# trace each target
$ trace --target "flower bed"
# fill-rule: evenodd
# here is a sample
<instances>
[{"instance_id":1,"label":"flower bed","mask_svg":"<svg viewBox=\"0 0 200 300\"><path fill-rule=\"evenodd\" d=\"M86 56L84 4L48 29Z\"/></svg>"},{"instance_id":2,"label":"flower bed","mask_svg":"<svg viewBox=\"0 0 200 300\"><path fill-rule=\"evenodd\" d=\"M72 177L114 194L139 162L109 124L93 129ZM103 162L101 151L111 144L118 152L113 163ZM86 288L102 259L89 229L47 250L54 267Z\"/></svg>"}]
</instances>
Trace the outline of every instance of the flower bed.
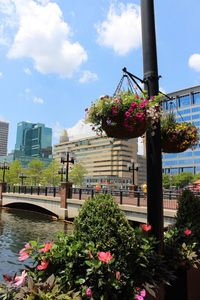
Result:
<instances>
[{"instance_id":1,"label":"flower bed","mask_svg":"<svg viewBox=\"0 0 200 300\"><path fill-rule=\"evenodd\" d=\"M93 130L100 134L104 132L108 135L107 136L121 139L134 138L141 136L146 132L147 126L151 126L153 132L158 121L160 117L160 113L159 104L160 96L151 97L149 101L145 95L138 95L129 91L127 92L122 92L118 95L113 97L109 96L103 96L96 100L90 107L87 111L86 122L93 124Z\"/></svg>"}]
</instances>

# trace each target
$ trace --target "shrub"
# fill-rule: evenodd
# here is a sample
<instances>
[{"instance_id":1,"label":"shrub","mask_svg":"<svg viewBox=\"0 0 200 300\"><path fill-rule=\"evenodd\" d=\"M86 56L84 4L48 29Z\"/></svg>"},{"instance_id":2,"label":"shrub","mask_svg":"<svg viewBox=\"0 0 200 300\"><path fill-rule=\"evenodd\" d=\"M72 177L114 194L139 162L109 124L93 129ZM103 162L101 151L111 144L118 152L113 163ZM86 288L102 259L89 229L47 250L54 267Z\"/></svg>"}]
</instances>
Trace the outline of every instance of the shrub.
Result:
<instances>
[{"instance_id":1,"label":"shrub","mask_svg":"<svg viewBox=\"0 0 200 300\"><path fill-rule=\"evenodd\" d=\"M119 256L128 250L134 242L134 238L135 234L133 229L130 225L123 212L121 211L111 195L98 194L92 199L87 200L84 204L80 211L78 216L75 220L74 225L74 234L76 238L85 242L92 241L103 251L112 251L115 255Z\"/></svg>"},{"instance_id":2,"label":"shrub","mask_svg":"<svg viewBox=\"0 0 200 300\"><path fill-rule=\"evenodd\" d=\"M176 227L189 227L192 232L192 236L194 240L197 244L197 249L200 249L200 200L199 196L195 196L194 193L188 190L184 190L178 200L178 208L175 223Z\"/></svg>"}]
</instances>

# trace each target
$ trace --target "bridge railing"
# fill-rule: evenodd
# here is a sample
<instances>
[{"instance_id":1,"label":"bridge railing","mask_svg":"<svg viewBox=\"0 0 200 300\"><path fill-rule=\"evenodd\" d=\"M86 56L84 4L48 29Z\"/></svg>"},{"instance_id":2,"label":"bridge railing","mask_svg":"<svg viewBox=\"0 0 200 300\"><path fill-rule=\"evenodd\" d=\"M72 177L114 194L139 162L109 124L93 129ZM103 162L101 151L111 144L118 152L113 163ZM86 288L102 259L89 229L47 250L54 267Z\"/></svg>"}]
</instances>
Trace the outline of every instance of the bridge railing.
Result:
<instances>
[{"instance_id":1,"label":"bridge railing","mask_svg":"<svg viewBox=\"0 0 200 300\"><path fill-rule=\"evenodd\" d=\"M35 186L29 186L11 185L7 185L6 190L7 193L16 193L23 194L40 195L58 197L60 196L60 187L53 187Z\"/></svg>"},{"instance_id":2,"label":"bridge railing","mask_svg":"<svg viewBox=\"0 0 200 300\"><path fill-rule=\"evenodd\" d=\"M146 194L145 194L141 191L116 190L111 190L101 189L98 191L94 190L96 189L86 188L72 188L71 190L71 194L73 199L85 200L89 197L93 197L97 194L101 193L106 194L110 194L116 199L117 203L138 206L147 206L147 199ZM177 207L177 200L180 194L180 192L165 191L163 194L163 207L166 209L176 209Z\"/></svg>"},{"instance_id":3,"label":"bridge railing","mask_svg":"<svg viewBox=\"0 0 200 300\"><path fill-rule=\"evenodd\" d=\"M69 198L77 199L81 200L85 200L89 197L93 198L96 195L100 193L107 194L111 194L116 200L117 204L122 204L138 206L147 206L147 200L146 195L142 191L122 190L110 190L104 189L96 190L92 188L71 188L68 199ZM7 185L6 192L11 193L27 194L60 197L60 187L57 186L55 187L33 186ZM163 192L163 207L166 209L177 209L177 199L181 192L176 192L169 190Z\"/></svg>"}]
</instances>

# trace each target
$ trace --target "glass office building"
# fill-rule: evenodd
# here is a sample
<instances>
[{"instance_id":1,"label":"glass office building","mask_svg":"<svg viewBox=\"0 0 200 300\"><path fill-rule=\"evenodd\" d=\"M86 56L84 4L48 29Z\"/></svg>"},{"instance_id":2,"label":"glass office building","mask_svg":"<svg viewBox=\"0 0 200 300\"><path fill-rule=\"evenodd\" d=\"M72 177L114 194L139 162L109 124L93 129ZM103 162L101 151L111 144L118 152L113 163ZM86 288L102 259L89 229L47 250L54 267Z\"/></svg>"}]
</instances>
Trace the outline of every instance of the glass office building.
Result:
<instances>
[{"instance_id":1,"label":"glass office building","mask_svg":"<svg viewBox=\"0 0 200 300\"><path fill-rule=\"evenodd\" d=\"M29 162L33 159L39 159L43 161L47 166L51 162L52 158L52 129L47 127L43 124L39 123L21 122L17 124L17 134L15 147L14 154L14 160L20 160L23 166L26 167Z\"/></svg>"},{"instance_id":2,"label":"glass office building","mask_svg":"<svg viewBox=\"0 0 200 300\"><path fill-rule=\"evenodd\" d=\"M167 95L173 99L168 101L164 105L165 110L171 110L175 113L177 122L187 121L192 123L198 128L200 134L200 85L181 90L169 94ZM193 148L181 153L163 153L163 172L166 173L177 174L183 172L192 172L193 174L200 173L200 141L198 145Z\"/></svg>"}]
</instances>

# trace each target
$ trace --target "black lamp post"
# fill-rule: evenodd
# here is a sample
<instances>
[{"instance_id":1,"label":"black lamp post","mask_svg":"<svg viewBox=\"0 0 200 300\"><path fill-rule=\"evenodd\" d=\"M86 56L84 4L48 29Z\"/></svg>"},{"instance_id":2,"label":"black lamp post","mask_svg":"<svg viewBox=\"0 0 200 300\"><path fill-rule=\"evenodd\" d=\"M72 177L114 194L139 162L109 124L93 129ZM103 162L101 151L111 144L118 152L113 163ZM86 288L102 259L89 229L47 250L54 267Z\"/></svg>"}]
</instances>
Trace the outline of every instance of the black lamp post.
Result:
<instances>
[{"instance_id":1,"label":"black lamp post","mask_svg":"<svg viewBox=\"0 0 200 300\"><path fill-rule=\"evenodd\" d=\"M137 162L136 164L134 160L131 160L131 163L127 164L128 170L131 171L132 171L132 184L134 187L135 183L135 171L138 171L139 169L139 165Z\"/></svg>"},{"instance_id":2,"label":"black lamp post","mask_svg":"<svg viewBox=\"0 0 200 300\"><path fill-rule=\"evenodd\" d=\"M64 165L66 162L66 172L65 170L66 176L66 182L68 182L68 178L69 166L70 162L72 164L74 164L74 159L72 156L70 159L70 152L66 152L66 156L65 157L61 157L61 162L63 165L62 171L63 169L64 171ZM65 172L61 173L61 174L65 174L63 173Z\"/></svg>"},{"instance_id":3,"label":"black lamp post","mask_svg":"<svg viewBox=\"0 0 200 300\"><path fill-rule=\"evenodd\" d=\"M2 180L3 184L5 181L5 174L6 170L9 170L9 166L7 162L5 160L4 162L0 164L0 169L3 170Z\"/></svg>"},{"instance_id":4,"label":"black lamp post","mask_svg":"<svg viewBox=\"0 0 200 300\"><path fill-rule=\"evenodd\" d=\"M58 174L62 175L61 176L61 182L63 182L63 174L66 174L66 167L65 169L64 164L60 169L59 167Z\"/></svg>"},{"instance_id":5,"label":"black lamp post","mask_svg":"<svg viewBox=\"0 0 200 300\"><path fill-rule=\"evenodd\" d=\"M23 186L24 179L28 177L23 173L21 173L20 172L19 177L21 180L21 185Z\"/></svg>"},{"instance_id":6,"label":"black lamp post","mask_svg":"<svg viewBox=\"0 0 200 300\"><path fill-rule=\"evenodd\" d=\"M148 129L147 131L146 138L147 168L147 203L148 213L147 215L148 223L152 225L152 230L156 237L160 242L159 246L161 251L163 246L163 204L162 181L162 161L161 150L160 127L160 122L155 130L155 134L153 137ZM148 93L148 97L149 97L159 94L159 88L158 79L159 81L157 62L156 39L155 31L154 8L154 0L141 0L141 11L142 33L143 57L143 64L144 76L145 88Z\"/></svg>"}]
</instances>

